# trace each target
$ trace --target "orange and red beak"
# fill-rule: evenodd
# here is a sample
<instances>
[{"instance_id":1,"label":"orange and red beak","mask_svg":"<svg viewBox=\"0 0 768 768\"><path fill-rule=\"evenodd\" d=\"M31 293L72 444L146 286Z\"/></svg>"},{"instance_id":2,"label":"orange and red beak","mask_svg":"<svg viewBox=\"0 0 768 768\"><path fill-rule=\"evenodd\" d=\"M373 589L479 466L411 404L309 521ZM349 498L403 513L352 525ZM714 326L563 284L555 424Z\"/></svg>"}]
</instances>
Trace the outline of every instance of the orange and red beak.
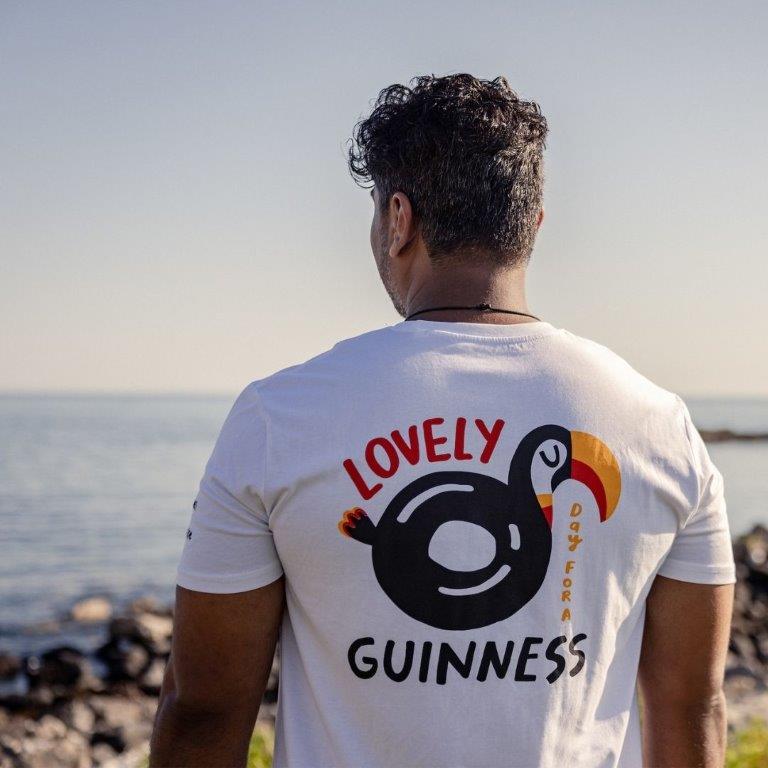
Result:
<instances>
[{"instance_id":1,"label":"orange and red beak","mask_svg":"<svg viewBox=\"0 0 768 768\"><path fill-rule=\"evenodd\" d=\"M555 477L553 488L566 479L572 479L582 483L590 490L596 500L601 522L606 521L612 514L618 504L621 488L621 477L618 463L610 450L601 440L586 432L570 431L570 450L569 461ZM553 497L551 493L538 495L538 500L548 524L552 526L552 511Z\"/></svg>"},{"instance_id":2,"label":"orange and red beak","mask_svg":"<svg viewBox=\"0 0 768 768\"><path fill-rule=\"evenodd\" d=\"M621 488L621 476L618 464L612 452L601 440L588 433L571 430L571 478L585 484L592 493L597 503L601 522L609 518L618 504Z\"/></svg>"}]
</instances>

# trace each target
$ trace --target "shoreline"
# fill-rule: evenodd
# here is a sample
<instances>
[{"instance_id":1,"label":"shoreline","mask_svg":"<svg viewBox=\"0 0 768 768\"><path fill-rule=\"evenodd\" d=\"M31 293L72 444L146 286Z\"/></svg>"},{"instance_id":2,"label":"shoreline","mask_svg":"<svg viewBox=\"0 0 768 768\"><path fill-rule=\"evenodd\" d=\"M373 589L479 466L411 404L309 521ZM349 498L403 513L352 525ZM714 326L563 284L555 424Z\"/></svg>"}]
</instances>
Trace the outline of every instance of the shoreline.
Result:
<instances>
[{"instance_id":1,"label":"shoreline","mask_svg":"<svg viewBox=\"0 0 768 768\"><path fill-rule=\"evenodd\" d=\"M768 441L768 432L738 432L728 429L699 429L700 435L705 443L740 442L755 442Z\"/></svg>"}]
</instances>

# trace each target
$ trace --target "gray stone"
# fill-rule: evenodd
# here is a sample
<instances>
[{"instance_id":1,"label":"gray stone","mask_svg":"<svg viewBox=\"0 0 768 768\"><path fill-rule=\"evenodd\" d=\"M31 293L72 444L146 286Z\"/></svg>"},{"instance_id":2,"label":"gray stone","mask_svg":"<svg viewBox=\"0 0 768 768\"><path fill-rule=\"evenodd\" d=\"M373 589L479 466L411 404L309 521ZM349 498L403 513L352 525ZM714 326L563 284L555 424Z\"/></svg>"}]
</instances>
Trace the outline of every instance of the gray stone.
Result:
<instances>
[{"instance_id":1,"label":"gray stone","mask_svg":"<svg viewBox=\"0 0 768 768\"><path fill-rule=\"evenodd\" d=\"M108 743L118 752L139 745L151 737L153 705L147 700L137 700L111 696L99 696L92 699L91 704L97 716L97 721L94 731L93 743L102 742Z\"/></svg>"},{"instance_id":2,"label":"gray stone","mask_svg":"<svg viewBox=\"0 0 768 768\"><path fill-rule=\"evenodd\" d=\"M107 621L112 615L112 606L109 600L103 597L92 597L80 601L73 606L70 612L71 618L78 622L87 623L97 623Z\"/></svg>"},{"instance_id":3,"label":"gray stone","mask_svg":"<svg viewBox=\"0 0 768 768\"><path fill-rule=\"evenodd\" d=\"M54 712L62 721L66 726L84 734L90 735L93 729L95 721L95 715L92 709L83 701L79 699L76 699L59 705L55 708Z\"/></svg>"},{"instance_id":4,"label":"gray stone","mask_svg":"<svg viewBox=\"0 0 768 768\"><path fill-rule=\"evenodd\" d=\"M108 766L113 761L114 761L118 753L106 742L101 742L92 746L91 751L91 757L94 768L100 768Z\"/></svg>"},{"instance_id":5,"label":"gray stone","mask_svg":"<svg viewBox=\"0 0 768 768\"><path fill-rule=\"evenodd\" d=\"M12 755L16 765L26 768L86 768L90 767L89 742L81 735L68 729L62 721L50 715L45 715L39 721L15 719L0 738L0 742L6 753Z\"/></svg>"},{"instance_id":6,"label":"gray stone","mask_svg":"<svg viewBox=\"0 0 768 768\"><path fill-rule=\"evenodd\" d=\"M110 635L112 639L125 639L141 643L154 655L167 655L170 651L170 644L173 625L173 621L171 617L157 615L150 613L143 613L136 616L123 616L115 618L110 624Z\"/></svg>"},{"instance_id":7,"label":"gray stone","mask_svg":"<svg viewBox=\"0 0 768 768\"><path fill-rule=\"evenodd\" d=\"M155 696L159 695L160 690L163 682L166 664L162 659L155 659L143 676L141 680L141 689L147 694Z\"/></svg>"}]
</instances>

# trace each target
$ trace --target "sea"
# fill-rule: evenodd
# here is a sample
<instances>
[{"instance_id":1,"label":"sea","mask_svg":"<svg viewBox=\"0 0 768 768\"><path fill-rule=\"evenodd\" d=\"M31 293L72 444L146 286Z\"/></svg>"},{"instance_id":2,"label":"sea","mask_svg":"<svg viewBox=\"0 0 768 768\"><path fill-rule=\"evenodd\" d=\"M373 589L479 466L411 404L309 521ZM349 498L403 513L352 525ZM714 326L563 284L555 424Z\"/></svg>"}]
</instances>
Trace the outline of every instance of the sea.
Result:
<instances>
[{"instance_id":1,"label":"sea","mask_svg":"<svg viewBox=\"0 0 768 768\"><path fill-rule=\"evenodd\" d=\"M175 572L200 477L221 425L235 396L144 395L1 395L0 400L0 648L22 649L45 643L74 603L85 596L104 595L118 604L146 594L171 602ZM724 475L731 533L736 537L758 523L768 524L768 441L709 444L710 455ZM736 432L768 432L768 399L685 399L699 429L730 429Z\"/></svg>"}]
</instances>

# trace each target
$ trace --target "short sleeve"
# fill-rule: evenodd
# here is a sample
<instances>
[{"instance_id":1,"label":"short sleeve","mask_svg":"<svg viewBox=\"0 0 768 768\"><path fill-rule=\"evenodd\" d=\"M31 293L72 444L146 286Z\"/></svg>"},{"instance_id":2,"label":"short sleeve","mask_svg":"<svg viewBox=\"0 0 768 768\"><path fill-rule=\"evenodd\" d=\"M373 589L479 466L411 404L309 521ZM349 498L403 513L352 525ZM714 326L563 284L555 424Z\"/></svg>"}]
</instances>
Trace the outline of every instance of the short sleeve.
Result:
<instances>
[{"instance_id":1,"label":"short sleeve","mask_svg":"<svg viewBox=\"0 0 768 768\"><path fill-rule=\"evenodd\" d=\"M283 573L269 524L269 516L263 501L267 461L268 427L256 389L253 383L242 392L235 402L223 425L199 486L177 574L177 584L190 590L213 593L235 593L262 587L278 579Z\"/></svg>"},{"instance_id":2,"label":"short sleeve","mask_svg":"<svg viewBox=\"0 0 768 768\"><path fill-rule=\"evenodd\" d=\"M683 411L683 421L692 464L692 471L696 478L697 497L687 517L678 531L671 547L658 572L663 576L688 582L712 584L736 583L734 556L725 501L723 476L711 460L701 435L692 422L687 406L678 398Z\"/></svg>"}]
</instances>

